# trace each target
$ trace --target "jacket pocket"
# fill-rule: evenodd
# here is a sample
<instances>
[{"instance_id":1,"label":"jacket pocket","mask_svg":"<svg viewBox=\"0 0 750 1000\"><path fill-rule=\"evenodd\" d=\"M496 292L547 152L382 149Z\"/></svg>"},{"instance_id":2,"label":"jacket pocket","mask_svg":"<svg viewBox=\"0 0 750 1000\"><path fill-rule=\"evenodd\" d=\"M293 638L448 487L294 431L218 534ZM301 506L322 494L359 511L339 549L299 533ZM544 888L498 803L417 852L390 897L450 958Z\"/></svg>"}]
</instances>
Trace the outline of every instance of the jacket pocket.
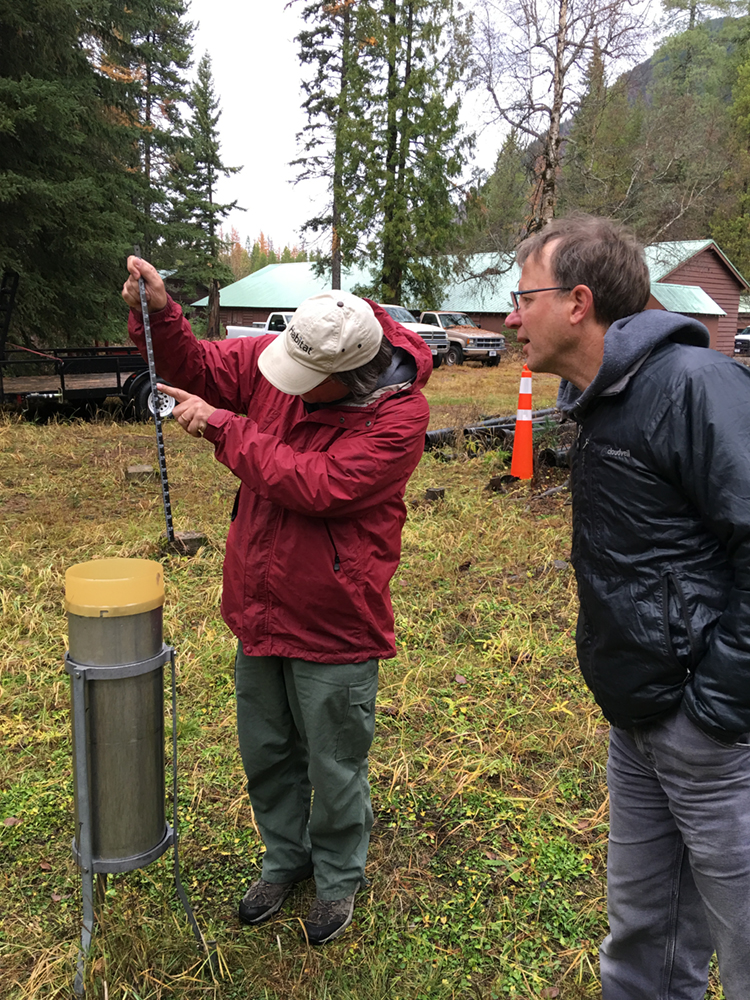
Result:
<instances>
[{"instance_id":1,"label":"jacket pocket","mask_svg":"<svg viewBox=\"0 0 750 1000\"><path fill-rule=\"evenodd\" d=\"M678 576L671 569L662 573L662 602L663 634L667 650L677 664L691 674L697 661L697 645L683 588Z\"/></svg>"}]
</instances>

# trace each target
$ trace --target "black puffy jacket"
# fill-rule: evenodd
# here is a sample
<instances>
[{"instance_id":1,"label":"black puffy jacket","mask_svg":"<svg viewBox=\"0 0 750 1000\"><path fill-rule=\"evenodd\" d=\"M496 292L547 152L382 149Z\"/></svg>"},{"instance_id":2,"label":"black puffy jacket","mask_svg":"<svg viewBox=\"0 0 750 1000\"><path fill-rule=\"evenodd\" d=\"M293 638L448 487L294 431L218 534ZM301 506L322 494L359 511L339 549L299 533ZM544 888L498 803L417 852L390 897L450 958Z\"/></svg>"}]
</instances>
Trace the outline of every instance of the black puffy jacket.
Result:
<instances>
[{"instance_id":1,"label":"black puffy jacket","mask_svg":"<svg viewBox=\"0 0 750 1000\"><path fill-rule=\"evenodd\" d=\"M695 343L707 343L707 332L699 323L676 315L650 311L619 321L606 333L603 369L582 395L563 381L558 404L580 423L572 458L574 521L572 559L576 573L581 607L577 632L579 662L586 681L608 720L623 729L651 721L675 708L683 698L687 713L702 730L727 743L750 730L750 369Z\"/></svg>"}]
</instances>

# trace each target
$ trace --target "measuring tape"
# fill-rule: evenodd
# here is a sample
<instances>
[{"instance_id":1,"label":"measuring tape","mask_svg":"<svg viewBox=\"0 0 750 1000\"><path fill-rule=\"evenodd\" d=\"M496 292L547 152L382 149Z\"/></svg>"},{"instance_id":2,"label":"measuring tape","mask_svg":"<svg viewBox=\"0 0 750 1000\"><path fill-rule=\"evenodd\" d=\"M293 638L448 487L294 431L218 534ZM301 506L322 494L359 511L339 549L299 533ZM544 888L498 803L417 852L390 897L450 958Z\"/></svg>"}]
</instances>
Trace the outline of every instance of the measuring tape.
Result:
<instances>
[{"instance_id":1,"label":"measuring tape","mask_svg":"<svg viewBox=\"0 0 750 1000\"><path fill-rule=\"evenodd\" d=\"M168 414L174 406L174 400L157 390L157 381L145 283L140 276L138 282L144 328L148 367L151 390L151 397L148 404L154 418L156 434L159 469L167 538L170 543L174 543L174 533L163 435L161 422L162 408L166 411L164 415ZM140 259L140 249L136 246L133 251ZM161 400L170 400L172 407L163 404Z\"/></svg>"}]
</instances>

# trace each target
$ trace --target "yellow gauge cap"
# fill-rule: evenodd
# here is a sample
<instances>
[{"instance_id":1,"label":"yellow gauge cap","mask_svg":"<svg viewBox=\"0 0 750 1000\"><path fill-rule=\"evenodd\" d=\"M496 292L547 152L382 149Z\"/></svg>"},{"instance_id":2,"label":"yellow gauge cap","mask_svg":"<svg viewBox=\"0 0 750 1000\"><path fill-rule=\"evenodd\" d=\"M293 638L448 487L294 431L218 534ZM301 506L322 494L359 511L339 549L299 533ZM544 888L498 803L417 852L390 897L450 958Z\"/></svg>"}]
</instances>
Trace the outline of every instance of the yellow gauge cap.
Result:
<instances>
[{"instance_id":1,"label":"yellow gauge cap","mask_svg":"<svg viewBox=\"0 0 750 1000\"><path fill-rule=\"evenodd\" d=\"M70 567L66 572L65 607L67 612L84 617L124 617L149 611L164 605L164 580L163 567L158 562L142 559L111 558L91 561Z\"/></svg>"}]
</instances>

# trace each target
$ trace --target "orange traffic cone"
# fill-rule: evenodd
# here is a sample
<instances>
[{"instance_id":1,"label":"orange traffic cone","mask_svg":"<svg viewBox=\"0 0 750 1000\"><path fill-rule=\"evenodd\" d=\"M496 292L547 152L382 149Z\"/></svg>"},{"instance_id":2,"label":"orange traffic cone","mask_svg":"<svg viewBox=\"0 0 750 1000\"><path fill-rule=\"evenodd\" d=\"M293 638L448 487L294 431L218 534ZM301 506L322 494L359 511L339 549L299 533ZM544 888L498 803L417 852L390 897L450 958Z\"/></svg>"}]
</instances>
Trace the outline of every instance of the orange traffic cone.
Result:
<instances>
[{"instance_id":1,"label":"orange traffic cone","mask_svg":"<svg viewBox=\"0 0 750 1000\"><path fill-rule=\"evenodd\" d=\"M511 475L522 480L529 480L533 478L533 436L532 413L532 371L524 364L520 385L517 415L515 427L511 467Z\"/></svg>"}]
</instances>

